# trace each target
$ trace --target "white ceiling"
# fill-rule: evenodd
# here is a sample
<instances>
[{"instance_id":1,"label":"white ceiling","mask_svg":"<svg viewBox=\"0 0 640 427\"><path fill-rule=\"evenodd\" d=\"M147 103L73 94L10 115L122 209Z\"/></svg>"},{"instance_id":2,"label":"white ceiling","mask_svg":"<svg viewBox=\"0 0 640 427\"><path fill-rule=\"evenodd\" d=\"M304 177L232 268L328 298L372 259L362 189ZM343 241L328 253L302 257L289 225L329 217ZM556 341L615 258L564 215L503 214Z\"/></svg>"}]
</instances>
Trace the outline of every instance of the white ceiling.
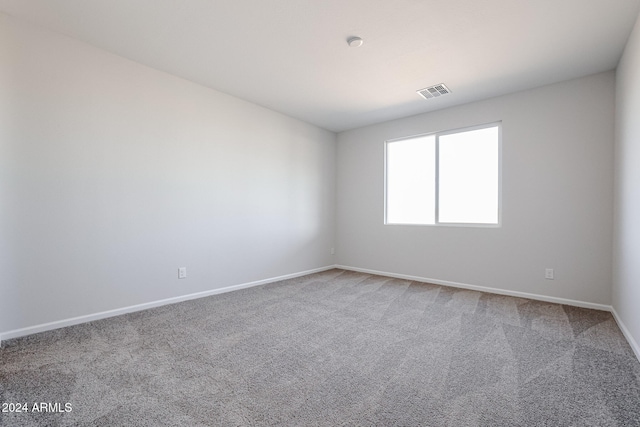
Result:
<instances>
[{"instance_id":1,"label":"white ceiling","mask_svg":"<svg viewBox=\"0 0 640 427\"><path fill-rule=\"evenodd\" d=\"M340 131L387 120L416 114L615 68L638 13L639 0L0 0L0 10L7 14L76 38L143 64L190 80L334 131ZM437 83L445 83L453 93L442 98L425 101L414 91ZM359 35L365 42L361 48L348 48L346 38Z\"/></svg>"}]
</instances>

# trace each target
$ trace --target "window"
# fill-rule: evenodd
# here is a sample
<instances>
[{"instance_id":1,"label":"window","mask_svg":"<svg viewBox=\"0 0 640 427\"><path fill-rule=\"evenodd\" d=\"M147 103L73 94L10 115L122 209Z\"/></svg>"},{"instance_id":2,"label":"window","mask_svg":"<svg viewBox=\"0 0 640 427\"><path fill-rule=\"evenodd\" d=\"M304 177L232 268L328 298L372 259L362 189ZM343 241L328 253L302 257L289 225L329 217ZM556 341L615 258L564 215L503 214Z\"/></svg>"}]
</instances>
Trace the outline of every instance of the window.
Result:
<instances>
[{"instance_id":1,"label":"window","mask_svg":"<svg viewBox=\"0 0 640 427\"><path fill-rule=\"evenodd\" d=\"M498 225L500 208L500 153L501 125L493 124L387 141L385 145L385 224L415 224L426 225L449 224L482 225Z\"/></svg>"}]
</instances>

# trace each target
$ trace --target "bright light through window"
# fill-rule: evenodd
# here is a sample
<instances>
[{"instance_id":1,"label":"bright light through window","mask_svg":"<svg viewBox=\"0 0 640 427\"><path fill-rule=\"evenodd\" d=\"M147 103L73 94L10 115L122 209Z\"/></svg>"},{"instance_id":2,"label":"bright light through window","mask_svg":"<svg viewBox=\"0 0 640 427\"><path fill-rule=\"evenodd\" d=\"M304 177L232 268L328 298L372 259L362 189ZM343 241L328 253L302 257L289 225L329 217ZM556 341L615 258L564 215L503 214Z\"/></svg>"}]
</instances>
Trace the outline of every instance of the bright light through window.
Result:
<instances>
[{"instance_id":1,"label":"bright light through window","mask_svg":"<svg viewBox=\"0 0 640 427\"><path fill-rule=\"evenodd\" d=\"M486 126L386 142L386 217L384 221L388 224L499 224L500 152L500 124Z\"/></svg>"},{"instance_id":2,"label":"bright light through window","mask_svg":"<svg viewBox=\"0 0 640 427\"><path fill-rule=\"evenodd\" d=\"M387 222L391 223L414 224L435 224L435 135L387 143Z\"/></svg>"},{"instance_id":3,"label":"bright light through window","mask_svg":"<svg viewBox=\"0 0 640 427\"><path fill-rule=\"evenodd\" d=\"M438 194L439 222L456 223L496 224L498 220L499 182L499 136L497 127L483 129L465 132L443 135L439 137L439 165Z\"/></svg>"}]
</instances>

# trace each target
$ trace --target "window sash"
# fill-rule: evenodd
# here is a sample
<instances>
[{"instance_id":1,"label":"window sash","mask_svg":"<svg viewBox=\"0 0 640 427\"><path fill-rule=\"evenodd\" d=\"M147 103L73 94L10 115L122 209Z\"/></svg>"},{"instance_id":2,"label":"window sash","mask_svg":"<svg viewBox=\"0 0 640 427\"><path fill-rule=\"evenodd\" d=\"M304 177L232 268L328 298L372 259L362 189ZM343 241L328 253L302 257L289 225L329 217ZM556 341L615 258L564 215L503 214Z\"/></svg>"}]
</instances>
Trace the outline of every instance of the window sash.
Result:
<instances>
[{"instance_id":1,"label":"window sash","mask_svg":"<svg viewBox=\"0 0 640 427\"><path fill-rule=\"evenodd\" d=\"M433 225L479 227L501 227L502 183L502 127L500 121L481 125L456 129L389 140L385 141L384 196L384 225ZM497 143L495 147L495 154L494 163L497 169L493 177L497 187L491 197L496 206L491 219L496 222L488 222L442 221L440 215L441 197L440 193L441 189L440 182L441 176L440 165L441 161L440 156L440 138L443 137L491 128L497 128ZM392 144L410 140L435 138L433 160L427 159L434 163L433 168L435 177L432 191L427 190L427 195L423 190L422 195L433 198L433 219L428 222L399 222L395 220L398 215L394 215L392 206L390 210L390 190L395 190L389 187L390 157L393 157L393 148Z\"/></svg>"}]
</instances>

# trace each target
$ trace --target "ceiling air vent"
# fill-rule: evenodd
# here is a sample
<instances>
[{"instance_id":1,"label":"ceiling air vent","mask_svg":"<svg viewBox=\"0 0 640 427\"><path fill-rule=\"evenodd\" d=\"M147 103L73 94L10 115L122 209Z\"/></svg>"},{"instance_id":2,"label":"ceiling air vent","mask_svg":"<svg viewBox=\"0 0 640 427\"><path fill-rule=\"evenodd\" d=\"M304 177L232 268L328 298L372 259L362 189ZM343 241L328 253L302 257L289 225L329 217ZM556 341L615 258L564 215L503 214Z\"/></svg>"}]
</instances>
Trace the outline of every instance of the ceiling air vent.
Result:
<instances>
[{"instance_id":1,"label":"ceiling air vent","mask_svg":"<svg viewBox=\"0 0 640 427\"><path fill-rule=\"evenodd\" d=\"M436 85L421 89L416 92L424 98L429 99L439 97L443 95L449 94L451 92L444 83Z\"/></svg>"}]
</instances>

